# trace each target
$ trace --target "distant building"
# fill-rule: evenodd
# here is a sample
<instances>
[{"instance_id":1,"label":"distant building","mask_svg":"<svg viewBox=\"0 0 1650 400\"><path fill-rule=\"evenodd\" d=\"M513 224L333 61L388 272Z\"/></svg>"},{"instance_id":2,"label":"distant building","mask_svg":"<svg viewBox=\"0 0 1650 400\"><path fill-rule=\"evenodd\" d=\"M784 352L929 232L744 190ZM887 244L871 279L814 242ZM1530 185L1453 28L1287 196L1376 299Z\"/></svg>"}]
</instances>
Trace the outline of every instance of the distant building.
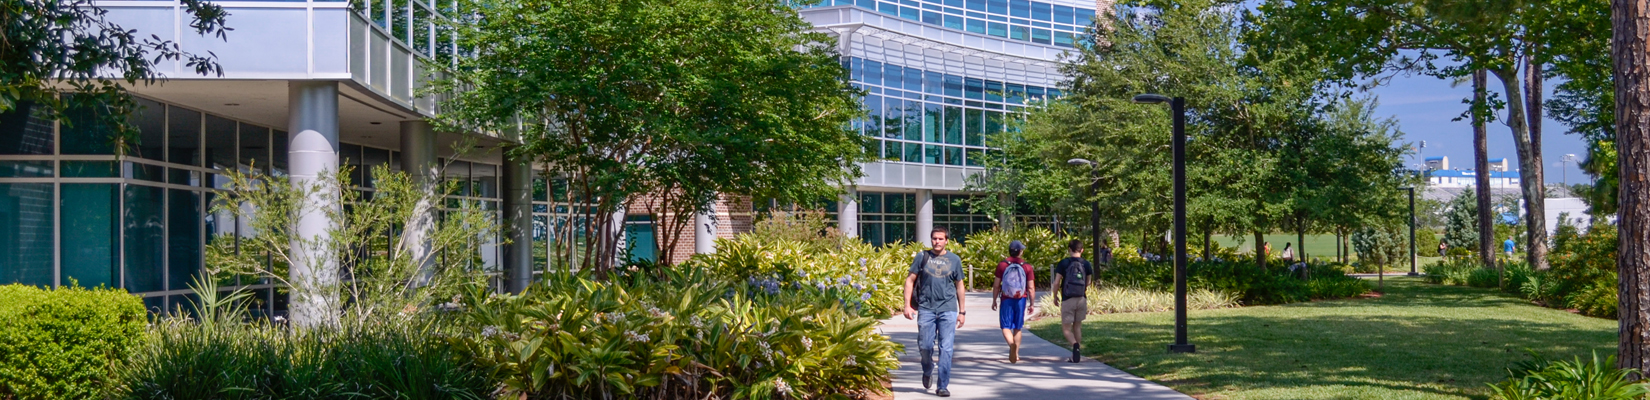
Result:
<instances>
[{"instance_id":1,"label":"distant building","mask_svg":"<svg viewBox=\"0 0 1650 400\"><path fill-rule=\"evenodd\" d=\"M1504 158L1497 158L1488 160L1489 170L1494 171L1504 172L1509 171L1508 161Z\"/></svg>"},{"instance_id":2,"label":"distant building","mask_svg":"<svg viewBox=\"0 0 1650 400\"><path fill-rule=\"evenodd\" d=\"M1426 168L1433 171L1444 170L1448 170L1449 166L1448 157L1444 157L1429 157L1425 159Z\"/></svg>"},{"instance_id":3,"label":"distant building","mask_svg":"<svg viewBox=\"0 0 1650 400\"><path fill-rule=\"evenodd\" d=\"M1429 186L1441 188L1462 188L1474 185L1477 177L1475 172L1470 170L1433 170L1427 172ZM1489 184L1492 189L1499 188L1517 188L1520 181L1520 174L1516 171L1511 172L1496 170L1493 166L1489 174Z\"/></svg>"}]
</instances>

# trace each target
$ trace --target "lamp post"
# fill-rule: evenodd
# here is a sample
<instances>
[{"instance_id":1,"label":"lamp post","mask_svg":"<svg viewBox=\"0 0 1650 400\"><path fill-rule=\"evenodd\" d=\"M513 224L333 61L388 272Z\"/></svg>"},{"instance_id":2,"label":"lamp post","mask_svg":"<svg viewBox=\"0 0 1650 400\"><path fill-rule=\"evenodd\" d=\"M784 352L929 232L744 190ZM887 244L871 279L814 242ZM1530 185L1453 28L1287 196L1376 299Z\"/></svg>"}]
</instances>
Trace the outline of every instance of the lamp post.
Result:
<instances>
[{"instance_id":1,"label":"lamp post","mask_svg":"<svg viewBox=\"0 0 1650 400\"><path fill-rule=\"evenodd\" d=\"M1175 342L1167 347L1173 353L1195 353L1195 345L1188 343L1187 330L1187 321L1186 220L1185 149L1186 136L1185 131L1185 111L1184 98L1152 94L1141 94L1133 97L1133 102L1147 104L1168 103L1171 109L1173 130L1172 147L1173 159L1174 227L1173 233L1175 249Z\"/></svg>"},{"instance_id":2,"label":"lamp post","mask_svg":"<svg viewBox=\"0 0 1650 400\"><path fill-rule=\"evenodd\" d=\"M1416 268L1417 256L1415 226L1416 228L1415 203L1415 187L1404 187L1400 189L1408 190L1410 215L1409 222L1409 235L1410 239L1409 250L1411 269L1407 276L1419 276Z\"/></svg>"},{"instance_id":3,"label":"lamp post","mask_svg":"<svg viewBox=\"0 0 1650 400\"><path fill-rule=\"evenodd\" d=\"M1569 187L1567 181L1567 164L1576 160L1576 154L1565 154L1561 159L1561 168L1563 179L1563 183L1565 187L1567 194Z\"/></svg>"},{"instance_id":4,"label":"lamp post","mask_svg":"<svg viewBox=\"0 0 1650 400\"><path fill-rule=\"evenodd\" d=\"M1092 253L1097 257L1101 241L1099 215L1100 217L1100 207L1097 199L1091 200L1091 249L1095 251ZM1096 162L1080 158L1069 159L1067 164L1075 166L1084 165L1091 167L1091 182L1089 195L1092 199L1097 193L1099 184L1098 165Z\"/></svg>"}]
</instances>

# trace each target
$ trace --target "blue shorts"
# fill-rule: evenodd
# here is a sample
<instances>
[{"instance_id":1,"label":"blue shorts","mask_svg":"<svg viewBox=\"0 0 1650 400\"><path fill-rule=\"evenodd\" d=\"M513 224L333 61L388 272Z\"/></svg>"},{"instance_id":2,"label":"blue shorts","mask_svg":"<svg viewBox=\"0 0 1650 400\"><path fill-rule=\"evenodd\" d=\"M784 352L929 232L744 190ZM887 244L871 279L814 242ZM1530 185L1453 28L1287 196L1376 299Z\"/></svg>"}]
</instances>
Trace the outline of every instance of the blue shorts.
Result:
<instances>
[{"instance_id":1,"label":"blue shorts","mask_svg":"<svg viewBox=\"0 0 1650 400\"><path fill-rule=\"evenodd\" d=\"M1004 298L1000 300L999 310L998 308L1000 325L1002 329L1020 330L1024 328L1025 314L1028 298Z\"/></svg>"}]
</instances>

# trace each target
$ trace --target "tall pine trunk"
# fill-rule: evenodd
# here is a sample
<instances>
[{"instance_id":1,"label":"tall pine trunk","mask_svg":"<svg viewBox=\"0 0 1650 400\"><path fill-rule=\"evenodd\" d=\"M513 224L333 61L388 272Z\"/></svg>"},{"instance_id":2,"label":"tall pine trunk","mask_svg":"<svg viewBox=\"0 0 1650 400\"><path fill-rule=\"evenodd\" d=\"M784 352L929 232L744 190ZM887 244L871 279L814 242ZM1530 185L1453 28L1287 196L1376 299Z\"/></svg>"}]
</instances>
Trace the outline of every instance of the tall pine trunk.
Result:
<instances>
[{"instance_id":1,"label":"tall pine trunk","mask_svg":"<svg viewBox=\"0 0 1650 400\"><path fill-rule=\"evenodd\" d=\"M1255 250L1257 267L1263 270L1266 269L1266 264L1267 252L1266 252L1263 233L1257 230L1253 233L1255 238Z\"/></svg>"},{"instance_id":2,"label":"tall pine trunk","mask_svg":"<svg viewBox=\"0 0 1650 400\"><path fill-rule=\"evenodd\" d=\"M1487 130L1485 118L1487 79L1485 70L1474 71L1472 76L1474 97L1473 118L1475 165L1475 179L1477 207L1477 222L1479 237L1479 255L1485 268L1494 268L1495 261L1492 249L1494 240L1491 216L1491 198L1487 156Z\"/></svg>"},{"instance_id":3,"label":"tall pine trunk","mask_svg":"<svg viewBox=\"0 0 1650 400\"><path fill-rule=\"evenodd\" d=\"M1520 186L1525 204L1527 236L1527 252L1532 259L1531 267L1546 270L1546 233L1544 213L1545 186L1543 180L1543 166L1536 139L1532 137L1526 109L1540 105L1527 105L1522 92L1523 80L1512 70L1495 70L1496 74L1507 94L1507 105L1508 117L1506 123L1512 132L1520 168Z\"/></svg>"},{"instance_id":4,"label":"tall pine trunk","mask_svg":"<svg viewBox=\"0 0 1650 400\"><path fill-rule=\"evenodd\" d=\"M1548 252L1544 208L1545 190L1543 165L1538 159L1536 163L1537 168L1532 175L1527 168L1520 178L1533 177L1539 181L1533 183L1542 189L1537 203L1526 201L1527 216L1526 221L1527 236L1526 259L1532 268L1543 270L1550 268L1547 259ZM1539 157L1543 154L1541 143L1543 108L1542 104L1544 79L1543 74L1543 64L1540 54L1532 51L1525 74L1527 99L1526 105L1531 154Z\"/></svg>"},{"instance_id":5,"label":"tall pine trunk","mask_svg":"<svg viewBox=\"0 0 1650 400\"><path fill-rule=\"evenodd\" d=\"M1650 79L1645 68L1650 68L1650 48L1645 39L1650 33L1650 5L1640 0L1611 0L1613 33L1611 50L1614 69L1616 127L1619 182L1619 208L1618 212L1619 246L1618 254L1619 298L1618 322L1619 326L1618 361L1620 367L1643 370L1650 365L1650 316L1646 308L1650 303Z\"/></svg>"}]
</instances>

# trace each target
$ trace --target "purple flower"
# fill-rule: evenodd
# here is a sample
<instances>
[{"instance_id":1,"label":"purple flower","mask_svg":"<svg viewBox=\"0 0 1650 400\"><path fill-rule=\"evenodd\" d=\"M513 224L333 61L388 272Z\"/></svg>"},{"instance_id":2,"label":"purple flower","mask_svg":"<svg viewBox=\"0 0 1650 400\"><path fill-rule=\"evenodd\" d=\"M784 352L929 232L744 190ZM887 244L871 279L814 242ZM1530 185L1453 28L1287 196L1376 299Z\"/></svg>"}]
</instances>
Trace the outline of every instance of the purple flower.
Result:
<instances>
[{"instance_id":1,"label":"purple flower","mask_svg":"<svg viewBox=\"0 0 1650 400\"><path fill-rule=\"evenodd\" d=\"M861 301L868 301L872 296L873 295L869 292L865 292L867 293L863 293L861 297Z\"/></svg>"}]
</instances>

